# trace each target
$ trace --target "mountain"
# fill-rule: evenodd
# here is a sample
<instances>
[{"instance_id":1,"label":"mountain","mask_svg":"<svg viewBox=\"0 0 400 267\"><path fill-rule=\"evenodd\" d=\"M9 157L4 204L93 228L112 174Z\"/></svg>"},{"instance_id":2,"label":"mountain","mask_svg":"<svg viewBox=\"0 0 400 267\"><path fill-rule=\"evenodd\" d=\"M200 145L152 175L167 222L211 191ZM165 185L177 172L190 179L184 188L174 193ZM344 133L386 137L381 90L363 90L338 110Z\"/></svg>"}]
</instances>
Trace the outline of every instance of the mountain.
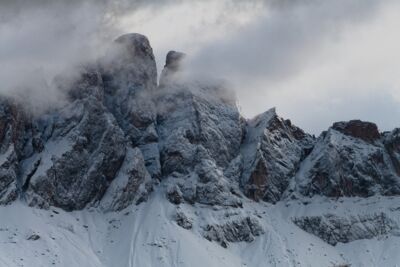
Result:
<instances>
[{"instance_id":1,"label":"mountain","mask_svg":"<svg viewBox=\"0 0 400 267\"><path fill-rule=\"evenodd\" d=\"M158 84L155 59L148 38L139 34L126 34L116 39L106 55L82 70L79 78L68 84L68 102L41 115L32 115L17 100L1 98L0 108L0 266L9 266L243 266L396 266L400 261L397 251L400 247L400 207L398 203L400 192L400 129L381 133L375 124L356 120L336 123L316 138L281 117L272 109L249 120L241 116L233 93L221 82L198 80L184 76L185 53L169 52Z\"/></svg>"}]
</instances>

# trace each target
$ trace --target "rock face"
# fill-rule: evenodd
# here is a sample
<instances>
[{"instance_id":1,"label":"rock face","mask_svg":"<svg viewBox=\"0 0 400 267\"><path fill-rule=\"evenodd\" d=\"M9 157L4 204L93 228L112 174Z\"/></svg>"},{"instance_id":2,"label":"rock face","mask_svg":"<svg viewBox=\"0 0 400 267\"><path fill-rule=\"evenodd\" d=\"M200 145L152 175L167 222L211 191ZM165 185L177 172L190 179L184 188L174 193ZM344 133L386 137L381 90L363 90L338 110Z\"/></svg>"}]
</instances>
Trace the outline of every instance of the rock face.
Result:
<instances>
[{"instance_id":1,"label":"rock face","mask_svg":"<svg viewBox=\"0 0 400 267\"><path fill-rule=\"evenodd\" d=\"M28 116L18 104L6 99L0 101L0 204L7 204L20 197L30 205L42 207L57 206L69 211L94 206L107 210L121 210L134 203L144 202L156 184L165 184L164 196L176 206L186 204L241 209L246 198L274 203L286 198L320 195L330 197L353 196L367 197L377 194L400 195L400 129L380 134L375 124L361 121L338 122L316 139L277 115L274 108L250 120L245 120L239 113L234 94L221 83L200 81L186 77L182 71L185 54L174 51L169 52L158 85L156 65L152 49L146 37L139 34L126 34L116 39L110 51L95 64L85 67L81 75L68 89L69 102L63 106L36 117ZM217 228L226 230L251 228L248 224L240 222ZM189 224L180 216L179 222L187 229ZM251 238L234 237L233 239L251 240ZM208 236L215 230L211 226Z\"/></svg>"},{"instance_id":2,"label":"rock face","mask_svg":"<svg viewBox=\"0 0 400 267\"><path fill-rule=\"evenodd\" d=\"M319 237L331 245L335 245L340 242L342 243L346 243L357 240L374 238L394 232L397 234L399 227L397 223L389 218L384 212L380 214L374 214L362 215L347 217L341 217L331 214L327 214L323 216L317 216L296 218L293 220L295 224L305 231L310 233Z\"/></svg>"},{"instance_id":3,"label":"rock face","mask_svg":"<svg viewBox=\"0 0 400 267\"><path fill-rule=\"evenodd\" d=\"M167 62L160 79L160 88L154 99L157 110L157 130L159 138L160 159L163 176L169 179L174 186L174 190L168 193L169 200L175 204L181 201L179 196L181 195L183 200L189 203L199 203L209 205L240 206L241 202L238 197L230 192L234 191L239 192L237 181L230 183L224 172L228 167L231 161L239 154L243 132L243 122L231 92L219 84L209 84L181 79L170 80L173 74L179 75L179 63L185 54L172 51L167 55Z\"/></svg>"},{"instance_id":4,"label":"rock face","mask_svg":"<svg viewBox=\"0 0 400 267\"><path fill-rule=\"evenodd\" d=\"M400 175L400 129L398 128L393 130L393 131L388 133L384 133L383 138L383 142L385 147L388 152L389 156L395 172L399 177Z\"/></svg>"},{"instance_id":5,"label":"rock face","mask_svg":"<svg viewBox=\"0 0 400 267\"><path fill-rule=\"evenodd\" d=\"M87 206L101 206L107 209L118 210L144 198L151 189L151 178L149 172L157 176L160 170L159 164L152 165L154 159L158 159L158 149L153 147L158 138L155 129L156 114L151 102L142 92L153 92L157 85L157 72L153 52L146 37L138 34L123 35L116 40L113 49L108 56L100 61L100 65L93 65L84 70L81 76L71 87L68 93L70 100L67 105L37 117L31 118L23 115L23 109L11 104L8 100L0 105L2 111L0 121L2 163L1 164L0 193L2 204L17 198L18 194L31 205L43 207L56 206L68 210L82 209Z\"/></svg>"},{"instance_id":6,"label":"rock face","mask_svg":"<svg viewBox=\"0 0 400 267\"><path fill-rule=\"evenodd\" d=\"M229 243L241 242L243 241L247 242L251 242L258 236L264 233L263 228L255 217L248 217L235 220L229 221L223 224L214 225L210 225L205 226L204 231L204 237L210 241L214 241L219 243L222 246L226 248Z\"/></svg>"},{"instance_id":7,"label":"rock face","mask_svg":"<svg viewBox=\"0 0 400 267\"><path fill-rule=\"evenodd\" d=\"M379 139L380 138L380 134L377 127L374 123L359 121L361 120L352 120L348 122L338 122L334 123L332 127L333 129L343 133L344 134L357 138L361 139L367 142L373 142Z\"/></svg>"},{"instance_id":8,"label":"rock face","mask_svg":"<svg viewBox=\"0 0 400 267\"><path fill-rule=\"evenodd\" d=\"M157 70L152 49L146 37L139 34L127 34L117 38L114 50L110 52L109 58L103 59L101 68L102 70L102 78L104 82L104 98L103 103L116 119L120 127L124 132L129 142L134 146L139 146L145 159L145 163L151 175L156 177L160 177L161 171L159 162L158 137L156 130L156 111L153 101L151 101L151 95L155 90L157 86Z\"/></svg>"},{"instance_id":9,"label":"rock face","mask_svg":"<svg viewBox=\"0 0 400 267\"><path fill-rule=\"evenodd\" d=\"M244 160L244 171L242 177L242 182L246 195L255 200L263 200L273 202L280 200L281 196L288 186L291 179L299 168L300 163L311 150L314 144L314 140L312 136L306 134L300 129L292 125L290 121L281 119L276 113L274 108L248 122L246 134L241 150Z\"/></svg>"},{"instance_id":10,"label":"rock face","mask_svg":"<svg viewBox=\"0 0 400 267\"><path fill-rule=\"evenodd\" d=\"M43 206L50 205L61 207L67 210L80 209L84 208L88 203L100 200L109 184L114 178L123 161L125 154L125 141L123 133L117 125L115 120L107 113L104 107L96 99L89 97L72 103L53 116L52 123L45 122L42 129L43 151L35 154L23 161L22 180L27 191L26 196L31 204Z\"/></svg>"},{"instance_id":11,"label":"rock face","mask_svg":"<svg viewBox=\"0 0 400 267\"><path fill-rule=\"evenodd\" d=\"M304 160L294 182L297 191L304 195L309 196L319 194L331 197L350 196L356 196L367 197L375 194L392 195L400 193L400 189L399 184L400 180L398 174L394 171L396 159L392 156L388 152L381 137L376 139L375 125L368 123L362 123L357 120L355 127L353 122L336 124L326 132L319 137L313 150L309 156ZM358 128L359 125L363 129L374 130L370 133L365 133ZM391 139L389 136L386 141L388 148ZM352 129L351 136L349 130L344 129Z\"/></svg>"},{"instance_id":12,"label":"rock face","mask_svg":"<svg viewBox=\"0 0 400 267\"><path fill-rule=\"evenodd\" d=\"M182 62L186 56L184 53L173 51L169 51L166 57L166 62L163 70L160 77L160 81L159 85L161 88L168 85L172 83L177 79L176 74L178 74L182 67Z\"/></svg>"},{"instance_id":13,"label":"rock face","mask_svg":"<svg viewBox=\"0 0 400 267\"><path fill-rule=\"evenodd\" d=\"M19 106L11 101L12 100L1 99L0 110L0 188L0 204L7 204L16 199L17 198L18 180L18 173L20 166L20 159L24 153L28 153L35 148L33 148L34 144L25 146L26 139L30 137L31 133L31 126L27 117ZM28 135L25 135L25 131L27 131Z\"/></svg>"},{"instance_id":14,"label":"rock face","mask_svg":"<svg viewBox=\"0 0 400 267\"><path fill-rule=\"evenodd\" d=\"M118 211L124 209L132 203L139 203L145 200L152 189L151 177L146 168L144 158L139 148L128 148L124 161L115 178L111 183L101 201L101 206L106 210L114 210Z\"/></svg>"}]
</instances>

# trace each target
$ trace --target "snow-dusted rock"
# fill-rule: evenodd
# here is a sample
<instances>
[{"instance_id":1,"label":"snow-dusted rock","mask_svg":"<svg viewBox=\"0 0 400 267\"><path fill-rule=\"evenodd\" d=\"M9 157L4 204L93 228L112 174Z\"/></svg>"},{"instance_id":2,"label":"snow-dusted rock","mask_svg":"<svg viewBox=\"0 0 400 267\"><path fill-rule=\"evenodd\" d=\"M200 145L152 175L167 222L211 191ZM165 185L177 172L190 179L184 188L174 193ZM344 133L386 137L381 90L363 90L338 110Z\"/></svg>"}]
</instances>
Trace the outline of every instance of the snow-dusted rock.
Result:
<instances>
[{"instance_id":1,"label":"snow-dusted rock","mask_svg":"<svg viewBox=\"0 0 400 267\"><path fill-rule=\"evenodd\" d=\"M44 148L40 153L36 153L23 161L22 178L25 192L25 196L30 204L44 206L52 205L61 207L67 210L82 209L89 203L93 203L101 199L109 184L115 177L124 160L126 145L123 133L112 116L98 100L93 97L76 100L55 114L51 114L48 118L43 118L42 139Z\"/></svg>"},{"instance_id":2,"label":"snow-dusted rock","mask_svg":"<svg viewBox=\"0 0 400 267\"><path fill-rule=\"evenodd\" d=\"M124 161L115 178L111 183L101 201L102 209L118 211L123 209L134 203L139 203L145 200L152 189L152 182L151 177L146 168L142 153L139 148L132 149L128 148Z\"/></svg>"},{"instance_id":3,"label":"snow-dusted rock","mask_svg":"<svg viewBox=\"0 0 400 267\"><path fill-rule=\"evenodd\" d=\"M277 115L274 108L249 121L247 127L246 136L241 148L244 163L242 179L242 183L245 194L249 197L255 200L263 200L273 202L280 200L282 194L297 171L300 163L310 151L314 143L314 139L297 127L291 124L290 120L284 120Z\"/></svg>"},{"instance_id":4,"label":"snow-dusted rock","mask_svg":"<svg viewBox=\"0 0 400 267\"><path fill-rule=\"evenodd\" d=\"M156 88L157 84L157 70L153 52L148 40L145 36L138 34L126 34L116 39L115 43L108 55L102 62L102 77L104 81L104 92L105 90L104 104L116 119L119 125L133 146L140 146L145 159L148 170L153 177L159 177L161 173L158 144L158 135L156 129L156 111L152 99L152 94Z\"/></svg>"},{"instance_id":5,"label":"snow-dusted rock","mask_svg":"<svg viewBox=\"0 0 400 267\"><path fill-rule=\"evenodd\" d=\"M147 38L139 34L129 34L120 37L115 41L107 56L101 59L97 65L86 66L76 81L63 84L68 90L69 103L65 106L29 121L33 128L23 133L25 141L24 153L20 153L20 166L18 170L19 190L30 205L45 207L56 206L69 210L81 209L88 205L97 205L107 190L107 198L100 204L107 210L118 210L143 199L151 188L151 178L146 169L154 176L160 176L160 169L158 146L158 135L155 127L156 115L150 94L156 87L157 72L153 53Z\"/></svg>"},{"instance_id":6,"label":"snow-dusted rock","mask_svg":"<svg viewBox=\"0 0 400 267\"><path fill-rule=\"evenodd\" d=\"M1 208L0 243L0 261L11 267L26 256L32 266L45 266L56 263L58 255L38 257L38 249L32 249L33 239L43 252L55 249L60 256L60 266L228 266L328 266L348 262L364 262L359 266L369 266L370 262L360 257L354 261L347 248L355 249L367 239L371 238L382 266L388 266L383 250L390 248L393 263L398 262L400 208L397 199L400 192L400 129L380 134L375 124L360 121L338 122L316 139L277 115L274 108L248 121L244 120L239 113L234 96L220 81L197 81L181 72L185 54L173 51L169 53L157 88L157 71L153 53L147 38L139 34L129 34L117 38L107 55L95 64L84 67L80 76L73 82L60 80L69 102L35 117L28 116L18 104L8 100L0 100L0 204L9 204L19 197L23 200ZM23 201L32 206L50 208L46 210L29 209ZM17 232L17 227L24 228L24 233ZM387 236L388 241L381 239L382 234ZM366 255L366 250L357 255Z\"/></svg>"},{"instance_id":7,"label":"snow-dusted rock","mask_svg":"<svg viewBox=\"0 0 400 267\"><path fill-rule=\"evenodd\" d=\"M219 243L222 246L226 248L229 243L242 242L242 241L249 242L254 241L256 237L264 233L264 231L257 218L253 216L249 217L235 219L221 224L209 224L204 227L204 237L210 241L214 241Z\"/></svg>"},{"instance_id":8,"label":"snow-dusted rock","mask_svg":"<svg viewBox=\"0 0 400 267\"><path fill-rule=\"evenodd\" d=\"M40 146L40 145L34 142L27 142L32 139L32 128L29 122L29 118L18 104L11 100L2 98L0 104L0 204L7 204L17 199L19 182L18 175L20 164L20 160L26 154L32 153L35 145Z\"/></svg>"},{"instance_id":9,"label":"snow-dusted rock","mask_svg":"<svg viewBox=\"0 0 400 267\"><path fill-rule=\"evenodd\" d=\"M140 87L144 88L155 89L157 85L157 72L155 60L149 41L146 36L136 33L131 33L120 36L116 40L105 58L102 59L102 72L106 81L118 88L109 88L112 89L123 89L127 88L131 91L135 91L135 89Z\"/></svg>"},{"instance_id":10,"label":"snow-dusted rock","mask_svg":"<svg viewBox=\"0 0 400 267\"><path fill-rule=\"evenodd\" d=\"M167 194L171 202L179 204L183 200L189 203L199 203L208 205L241 206L241 200L231 192L238 191L238 180L231 183L223 173L234 159L238 156L243 134L243 121L238 111L232 92L224 88L221 84L212 82L208 83L182 79L174 79L175 72L179 72L179 64L185 54L172 51L167 56L166 64L160 82L160 87L154 97L155 104L157 108L157 131L159 139L160 159L163 176L171 180L173 186Z\"/></svg>"},{"instance_id":11,"label":"snow-dusted rock","mask_svg":"<svg viewBox=\"0 0 400 267\"><path fill-rule=\"evenodd\" d=\"M383 134L383 142L386 149L389 155L394 171L397 175L398 176L400 176L400 128L396 128L392 132L388 132Z\"/></svg>"},{"instance_id":12,"label":"snow-dusted rock","mask_svg":"<svg viewBox=\"0 0 400 267\"><path fill-rule=\"evenodd\" d=\"M333 124L332 128L342 133L356 138L361 139L367 142L373 142L379 139L380 138L380 134L378 130L378 128L374 123L361 121L359 120L350 120L352 121L344 122L337 122Z\"/></svg>"},{"instance_id":13,"label":"snow-dusted rock","mask_svg":"<svg viewBox=\"0 0 400 267\"><path fill-rule=\"evenodd\" d=\"M368 197L376 194L391 195L400 194L400 178L395 171L393 160L395 161L395 157L389 155L381 138L377 139L376 132L376 128L369 123L365 123L358 121L355 123L352 121L347 124L343 122L334 124L335 125L319 137L313 150L309 156L304 160L294 182L296 188L295 191L307 196L311 196L317 194L325 195L330 197L351 196L355 196ZM390 138L386 141L389 148ZM363 131L366 129L371 130L370 133Z\"/></svg>"},{"instance_id":14,"label":"snow-dusted rock","mask_svg":"<svg viewBox=\"0 0 400 267\"><path fill-rule=\"evenodd\" d=\"M187 230L192 229L193 225L192 219L187 216L183 211L179 210L178 209L175 216L175 220L178 225L183 228Z\"/></svg>"},{"instance_id":15,"label":"snow-dusted rock","mask_svg":"<svg viewBox=\"0 0 400 267\"><path fill-rule=\"evenodd\" d=\"M217 86L208 86L198 83L193 82L164 88L160 90L156 100L156 105L158 109L157 124L158 133L161 140L161 154L163 165L162 167L165 174L171 173L177 171L184 172L183 168L195 166L195 156L200 146L204 149L205 155L215 160L218 166L226 167L229 163L238 153L240 147L242 136L241 118L234 100L228 91Z\"/></svg>"},{"instance_id":16,"label":"snow-dusted rock","mask_svg":"<svg viewBox=\"0 0 400 267\"><path fill-rule=\"evenodd\" d=\"M356 215L346 217L342 217L332 214L326 214L322 216L315 216L295 218L292 220L296 225L305 231L319 237L326 242L332 245L336 245L338 242L345 243L362 239L369 239L389 234L392 232L398 233L399 226L395 221L391 219L384 213L380 213L378 214Z\"/></svg>"},{"instance_id":17,"label":"snow-dusted rock","mask_svg":"<svg viewBox=\"0 0 400 267\"><path fill-rule=\"evenodd\" d=\"M170 85L176 81L177 78L178 80L177 74L178 76L181 69L182 61L187 56L183 53L175 51L169 51L166 57L166 62L161 74L159 83L159 87L162 88L166 86Z\"/></svg>"}]
</instances>

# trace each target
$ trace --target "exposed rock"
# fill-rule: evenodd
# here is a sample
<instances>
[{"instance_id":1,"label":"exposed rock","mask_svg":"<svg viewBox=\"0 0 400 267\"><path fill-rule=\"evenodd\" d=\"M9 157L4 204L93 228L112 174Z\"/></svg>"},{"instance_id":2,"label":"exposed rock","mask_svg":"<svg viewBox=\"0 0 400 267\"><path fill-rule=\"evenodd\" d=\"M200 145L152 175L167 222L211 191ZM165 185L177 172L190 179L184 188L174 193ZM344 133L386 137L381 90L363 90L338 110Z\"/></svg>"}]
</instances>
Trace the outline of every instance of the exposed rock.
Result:
<instances>
[{"instance_id":1,"label":"exposed rock","mask_svg":"<svg viewBox=\"0 0 400 267\"><path fill-rule=\"evenodd\" d=\"M17 199L19 182L18 178L18 174L20 166L20 161L25 155L33 152L36 147L40 150L40 143L29 142L32 138L32 127L28 118L21 107L11 100L2 98L0 104L0 204L8 204Z\"/></svg>"},{"instance_id":2,"label":"exposed rock","mask_svg":"<svg viewBox=\"0 0 400 267\"><path fill-rule=\"evenodd\" d=\"M246 218L235 219L237 220L228 221L223 224L217 224L213 225L209 224L204 227L204 231L203 236L210 241L216 241L222 246L226 248L230 242L252 242L258 236L264 233L264 231L258 220L254 217L244 217Z\"/></svg>"},{"instance_id":3,"label":"exposed rock","mask_svg":"<svg viewBox=\"0 0 400 267\"><path fill-rule=\"evenodd\" d=\"M224 171L239 153L243 132L242 128L243 122L237 108L231 92L227 91L221 84L209 84L179 80L163 84L163 90L158 91L155 97L155 104L157 108L157 129L160 147L160 159L163 177L175 176L179 177L178 182L175 177L171 179L172 185L176 182L184 200L189 203L197 203L209 205L217 205L238 207L242 205L240 199L231 192L238 187L238 180L231 184L224 175ZM184 55L175 51L168 54L164 73L171 71L177 71L179 62ZM168 196L175 196L178 191L176 190Z\"/></svg>"},{"instance_id":4,"label":"exposed rock","mask_svg":"<svg viewBox=\"0 0 400 267\"><path fill-rule=\"evenodd\" d=\"M40 239L40 236L37 234L33 234L31 235L26 239L28 240L35 241Z\"/></svg>"},{"instance_id":5,"label":"exposed rock","mask_svg":"<svg viewBox=\"0 0 400 267\"><path fill-rule=\"evenodd\" d=\"M243 194L256 201L277 202L283 198L299 194L304 196L323 195L331 197L350 196L393 195L400 194L400 130L380 134L375 124L360 121L338 122L316 140L287 120L278 117L274 109L246 122L239 114L234 94L221 83L180 79L185 54L173 51L168 52L165 66L157 90L157 69L152 49L146 37L139 34L128 34L117 38L106 56L97 63L84 67L76 81L64 84L69 100L63 107L51 110L34 118L26 115L18 105L6 99L0 102L0 204L10 203L20 196L31 205L42 207L57 206L69 211L90 206L99 206L106 210L121 210L132 204L145 200L157 181L168 184L165 196L174 204L186 203L212 206L242 208Z\"/></svg>"},{"instance_id":6,"label":"exposed rock","mask_svg":"<svg viewBox=\"0 0 400 267\"><path fill-rule=\"evenodd\" d=\"M138 34L128 34L120 37L116 40L116 45L110 53L109 57L104 60L102 67L102 77L105 91L104 104L113 115L126 136L133 146L140 146L149 172L154 177L160 177L161 173L161 167L159 162L158 135L156 129L156 111L152 99L152 94L157 85L157 71L154 56L149 42L145 36Z\"/></svg>"},{"instance_id":7,"label":"exposed rock","mask_svg":"<svg viewBox=\"0 0 400 267\"><path fill-rule=\"evenodd\" d=\"M169 177L168 182L171 186L167 193L168 199L175 204L180 204L184 201L190 204L196 203L213 206L221 206L239 208L237 207L242 207L242 201L236 192L236 188L235 184L230 184L228 180L222 175L222 171L218 169L214 164L210 166L204 166L201 168L206 168L210 167L208 170L213 172L209 178L213 177L212 180L205 181L200 178L196 172L191 172L190 174L174 178Z\"/></svg>"},{"instance_id":8,"label":"exposed rock","mask_svg":"<svg viewBox=\"0 0 400 267\"><path fill-rule=\"evenodd\" d=\"M359 120L350 120L352 121L344 122L337 122L333 124L332 128L347 135L353 136L353 137L362 139L363 140L368 142L372 142L379 139L380 138L380 134L376 125L376 124Z\"/></svg>"},{"instance_id":9,"label":"exposed rock","mask_svg":"<svg viewBox=\"0 0 400 267\"><path fill-rule=\"evenodd\" d=\"M310 151L314 143L314 139L310 135L306 134L300 129L292 125L290 121L284 120L277 116L275 109L271 109L248 122L246 135L241 150L244 161L244 169L242 177L242 182L245 194L249 197L257 201L262 200L273 202L280 200L281 196L288 186L291 179L295 174L299 167L300 163Z\"/></svg>"},{"instance_id":10,"label":"exposed rock","mask_svg":"<svg viewBox=\"0 0 400 267\"><path fill-rule=\"evenodd\" d=\"M196 165L196 159L199 158L198 153L205 153L205 157L211 158L215 160L218 166L226 167L232 159L236 157L240 147L242 136L241 118L234 101L229 99L228 92L225 92L223 88L215 87L205 87L199 84L184 84L180 87L166 88L159 94L156 100L156 104L158 108L158 128L159 137L162 141L161 146L162 167L163 171L166 175L175 171L182 172L188 171ZM220 96L226 94L226 96Z\"/></svg>"},{"instance_id":11,"label":"exposed rock","mask_svg":"<svg viewBox=\"0 0 400 267\"><path fill-rule=\"evenodd\" d=\"M159 153L158 148L153 144L157 142L157 133L155 129L155 112L150 98L145 94L154 90L157 84L157 72L153 52L146 37L139 34L127 34L118 38L107 56L100 61L100 67L92 66L85 71L69 92L72 103L60 110L40 119L38 124L42 134L41 139L44 144L44 151L25 160L23 164L22 178L26 192L25 195L31 205L45 206L50 205L58 206L68 210L80 209L89 204L93 205L100 201L107 190L107 198L101 203L104 209L120 210L133 202L143 200L151 189L150 177L144 165L149 165L149 171L155 176L160 175ZM139 146L143 151L145 163L141 152L137 149L132 150L130 146ZM116 193L116 188L122 190Z\"/></svg>"},{"instance_id":12,"label":"exposed rock","mask_svg":"<svg viewBox=\"0 0 400 267\"><path fill-rule=\"evenodd\" d=\"M182 211L178 210L176 213L175 218L176 223L181 227L187 230L192 229L193 224L191 219L188 218Z\"/></svg>"},{"instance_id":13,"label":"exposed rock","mask_svg":"<svg viewBox=\"0 0 400 267\"><path fill-rule=\"evenodd\" d=\"M46 122L43 131L44 148L42 152L35 154L23 161L22 179L28 202L32 205L53 205L67 210L82 209L89 203L93 203L100 200L121 166L125 155L126 143L122 132L114 119L94 97L77 100L58 112L52 115L51 120Z\"/></svg>"},{"instance_id":14,"label":"exposed rock","mask_svg":"<svg viewBox=\"0 0 400 267\"><path fill-rule=\"evenodd\" d=\"M162 88L172 83L177 79L179 79L180 78L175 75L179 75L179 71L181 70L181 66L183 59L187 56L183 53L174 51L169 51L166 57L166 62L163 70L162 71L159 84L160 88Z\"/></svg>"},{"instance_id":15,"label":"exposed rock","mask_svg":"<svg viewBox=\"0 0 400 267\"><path fill-rule=\"evenodd\" d=\"M398 232L399 228L398 224L394 221L387 217L386 213L382 213L378 214L358 215L347 217L342 217L331 214L327 214L323 216L315 216L295 218L292 220L297 226L307 232L317 236L331 245L336 245L338 242L345 243L361 239L370 239L379 236L388 234L393 231Z\"/></svg>"},{"instance_id":16,"label":"exposed rock","mask_svg":"<svg viewBox=\"0 0 400 267\"><path fill-rule=\"evenodd\" d=\"M114 44L107 57L103 59L103 70L104 74L107 78L107 82L111 79L114 85L118 86L120 88L126 88L133 89L139 87L155 89L157 85L157 74L156 65L152 49L148 39L143 35L136 33L131 33L120 36L116 39Z\"/></svg>"},{"instance_id":17,"label":"exposed rock","mask_svg":"<svg viewBox=\"0 0 400 267\"><path fill-rule=\"evenodd\" d=\"M308 196L319 194L331 197L350 196L356 196L367 197L376 194L391 195L400 193L400 179L393 170L391 160L384 146L380 140L376 140L373 144L357 137L350 136L331 128L320 136L312 152L304 161L301 168L297 174L294 182L296 189L293 190Z\"/></svg>"},{"instance_id":18,"label":"exposed rock","mask_svg":"<svg viewBox=\"0 0 400 267\"><path fill-rule=\"evenodd\" d=\"M102 76L98 68L94 67L88 67L83 69L79 78L72 84L70 84L66 81L62 82L58 82L63 84L59 85L63 87L69 86L65 88L71 101L78 99L82 99L87 97L92 96L99 100L99 101L103 101L104 97L104 88Z\"/></svg>"},{"instance_id":19,"label":"exposed rock","mask_svg":"<svg viewBox=\"0 0 400 267\"><path fill-rule=\"evenodd\" d=\"M127 207L133 203L137 203L147 198L148 195L152 189L151 177L146 169L144 160L141 151L137 148L134 149L128 148L124 161L118 173L115 178L109 186L106 193L101 201L101 206L106 210L111 210L118 211Z\"/></svg>"},{"instance_id":20,"label":"exposed rock","mask_svg":"<svg viewBox=\"0 0 400 267\"><path fill-rule=\"evenodd\" d=\"M183 201L183 195L180 189L177 185L174 186L168 189L167 193L167 197L170 202L176 205L178 205L182 203Z\"/></svg>"},{"instance_id":21,"label":"exposed rock","mask_svg":"<svg viewBox=\"0 0 400 267\"><path fill-rule=\"evenodd\" d=\"M396 174L400 177L400 128L396 128L398 129L394 129L392 132L386 133L384 135L384 145L386 149L388 152L392 165Z\"/></svg>"}]
</instances>

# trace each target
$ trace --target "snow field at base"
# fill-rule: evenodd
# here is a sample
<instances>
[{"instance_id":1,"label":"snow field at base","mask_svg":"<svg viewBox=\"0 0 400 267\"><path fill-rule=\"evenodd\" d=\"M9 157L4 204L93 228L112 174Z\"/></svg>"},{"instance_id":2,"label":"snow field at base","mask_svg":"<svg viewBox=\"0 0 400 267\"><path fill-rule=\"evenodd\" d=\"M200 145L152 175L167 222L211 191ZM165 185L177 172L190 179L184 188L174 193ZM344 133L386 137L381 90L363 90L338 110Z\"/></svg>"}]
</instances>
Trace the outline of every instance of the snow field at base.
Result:
<instances>
[{"instance_id":1,"label":"snow field at base","mask_svg":"<svg viewBox=\"0 0 400 267\"><path fill-rule=\"evenodd\" d=\"M392 217L398 217L397 198L377 197L366 199L342 199L337 202L321 198L314 198L306 205L300 201L283 202L273 205L247 202L245 206L246 211L257 215L264 229L265 233L251 242L230 243L227 250L215 242L211 242L202 237L202 223L220 221L218 214L227 210L198 205L193 206L182 204L181 210L192 216L198 216L191 230L184 229L177 225L174 219L176 207L167 201L161 191L157 190L150 197L148 201L137 206L131 206L118 213L102 213L95 209L70 212L65 212L59 209L42 210L28 207L22 203L18 202L0 208L0 266L27 266L31 267L52 266L122 267L145 266L153 267L174 266L212 267L227 266L247 266L251 267L264 266L333 266L337 264L349 263L353 266L396 266L400 261L400 238L393 235L379 237L368 240L359 240L344 244L340 243L333 247L320 239L303 231L291 222L291 218L297 216L316 215L329 212L335 212L344 216L352 211L361 213L381 210L392 211ZM39 239L33 241L32 235L39 235Z\"/></svg>"}]
</instances>

